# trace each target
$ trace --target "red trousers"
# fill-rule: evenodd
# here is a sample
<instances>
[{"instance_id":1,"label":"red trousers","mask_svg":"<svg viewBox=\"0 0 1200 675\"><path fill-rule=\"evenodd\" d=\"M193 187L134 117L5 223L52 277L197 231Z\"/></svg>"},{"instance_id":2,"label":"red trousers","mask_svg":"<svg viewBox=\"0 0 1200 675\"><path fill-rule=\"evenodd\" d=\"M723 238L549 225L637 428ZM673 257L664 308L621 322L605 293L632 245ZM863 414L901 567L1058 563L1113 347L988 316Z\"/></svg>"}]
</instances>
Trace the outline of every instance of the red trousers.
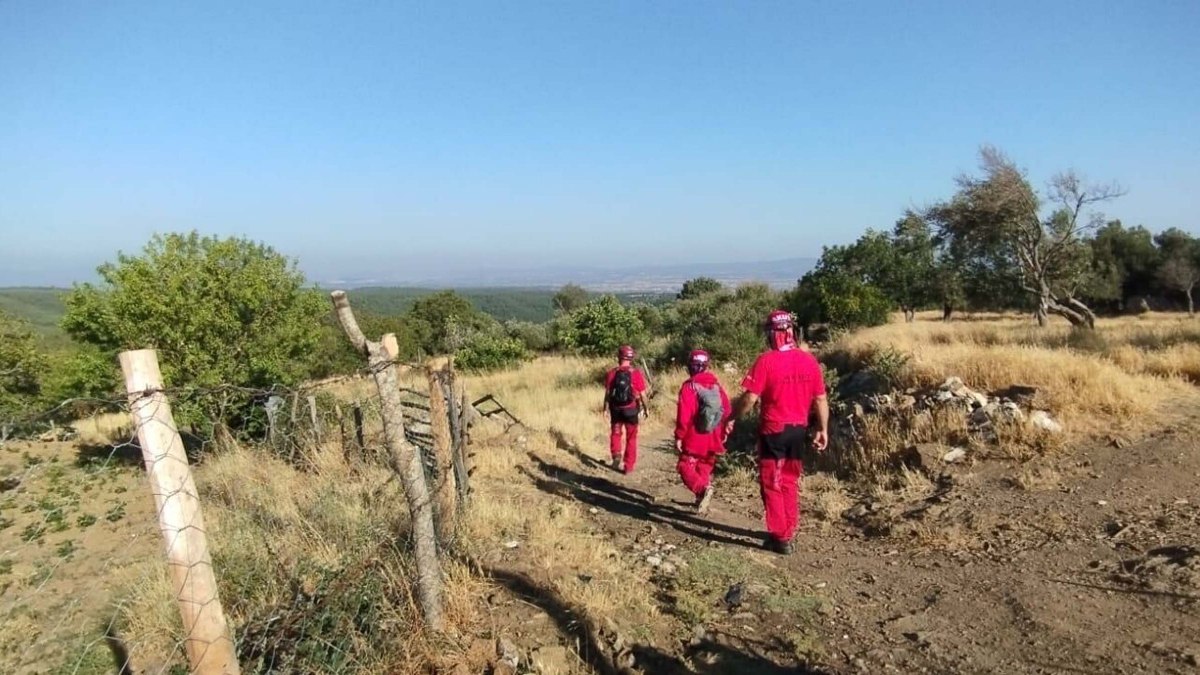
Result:
<instances>
[{"instance_id":1,"label":"red trousers","mask_svg":"<svg viewBox=\"0 0 1200 675\"><path fill-rule=\"evenodd\" d=\"M622 458L622 435L624 435L624 451L623 455L624 473L628 474L632 472L636 463L638 448L637 444L638 432L638 424L618 421L614 420L611 425L610 444L610 451L613 458Z\"/></svg>"},{"instance_id":2,"label":"red trousers","mask_svg":"<svg viewBox=\"0 0 1200 675\"><path fill-rule=\"evenodd\" d=\"M680 455L677 465L677 470L684 483L690 491L698 497L702 495L711 482L711 476L718 458L718 454L712 453L702 456L684 453Z\"/></svg>"},{"instance_id":3,"label":"red trousers","mask_svg":"<svg viewBox=\"0 0 1200 675\"><path fill-rule=\"evenodd\" d=\"M807 430L802 426L794 425L777 434L761 434L759 442L759 472L761 493L764 509L766 529L771 536L780 541L789 541L795 533L799 522L799 501L800 481L803 475L803 466L800 458L807 441Z\"/></svg>"}]
</instances>

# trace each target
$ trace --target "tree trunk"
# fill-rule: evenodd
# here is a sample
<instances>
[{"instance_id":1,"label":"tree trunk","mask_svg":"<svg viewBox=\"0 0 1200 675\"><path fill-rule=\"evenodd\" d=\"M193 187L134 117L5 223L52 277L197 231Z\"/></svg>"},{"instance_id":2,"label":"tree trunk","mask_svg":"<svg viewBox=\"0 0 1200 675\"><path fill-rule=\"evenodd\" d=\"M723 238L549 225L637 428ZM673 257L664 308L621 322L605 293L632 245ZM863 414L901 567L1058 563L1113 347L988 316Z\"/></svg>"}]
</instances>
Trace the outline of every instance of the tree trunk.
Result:
<instances>
[{"instance_id":1,"label":"tree trunk","mask_svg":"<svg viewBox=\"0 0 1200 675\"><path fill-rule=\"evenodd\" d=\"M1188 306L1188 312L1189 316L1194 316L1194 303L1192 294L1193 290L1191 286L1186 289L1186 294Z\"/></svg>"},{"instance_id":2,"label":"tree trunk","mask_svg":"<svg viewBox=\"0 0 1200 675\"><path fill-rule=\"evenodd\" d=\"M902 307L906 323L913 323L915 319L915 308L911 307Z\"/></svg>"},{"instance_id":3,"label":"tree trunk","mask_svg":"<svg viewBox=\"0 0 1200 675\"><path fill-rule=\"evenodd\" d=\"M1044 311L1066 318L1071 323L1072 327L1091 330L1095 328L1096 317L1093 311L1076 298L1069 298L1062 304L1052 297L1045 300ZM1039 314L1039 324L1044 326L1043 317Z\"/></svg>"},{"instance_id":4,"label":"tree trunk","mask_svg":"<svg viewBox=\"0 0 1200 675\"><path fill-rule=\"evenodd\" d=\"M951 321L953 310L953 305L948 302L943 302L943 315L942 319L945 323Z\"/></svg>"},{"instance_id":5,"label":"tree trunk","mask_svg":"<svg viewBox=\"0 0 1200 675\"><path fill-rule=\"evenodd\" d=\"M417 596L425 619L430 628L440 632L443 626L442 605L442 576L431 500L420 453L405 438L402 403L394 354L389 354L382 343L367 340L358 325L345 293L335 290L331 295L340 324L352 344L368 357L368 366L374 377L381 403L381 414L389 462L392 469L400 477L410 513L417 572Z\"/></svg>"}]
</instances>

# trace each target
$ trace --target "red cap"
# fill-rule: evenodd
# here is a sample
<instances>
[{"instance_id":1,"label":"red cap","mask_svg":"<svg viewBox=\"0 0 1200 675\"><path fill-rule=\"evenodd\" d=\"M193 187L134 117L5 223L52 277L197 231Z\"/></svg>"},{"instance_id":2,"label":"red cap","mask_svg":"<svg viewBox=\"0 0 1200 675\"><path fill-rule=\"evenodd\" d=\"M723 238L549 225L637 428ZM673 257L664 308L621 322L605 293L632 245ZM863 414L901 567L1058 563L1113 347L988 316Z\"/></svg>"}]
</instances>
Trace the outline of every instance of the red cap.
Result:
<instances>
[{"instance_id":1,"label":"red cap","mask_svg":"<svg viewBox=\"0 0 1200 675\"><path fill-rule=\"evenodd\" d=\"M622 345L618 350L618 360L633 360L635 357L635 351L630 345Z\"/></svg>"}]
</instances>

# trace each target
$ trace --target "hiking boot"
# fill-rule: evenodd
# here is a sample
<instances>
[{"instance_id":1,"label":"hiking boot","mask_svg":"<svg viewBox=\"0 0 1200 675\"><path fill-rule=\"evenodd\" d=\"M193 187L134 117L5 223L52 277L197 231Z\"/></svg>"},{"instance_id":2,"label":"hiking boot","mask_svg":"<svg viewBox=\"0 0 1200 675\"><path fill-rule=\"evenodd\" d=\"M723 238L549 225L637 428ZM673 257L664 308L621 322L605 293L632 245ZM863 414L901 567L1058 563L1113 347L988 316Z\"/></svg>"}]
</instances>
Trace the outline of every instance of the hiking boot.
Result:
<instances>
[{"instance_id":1,"label":"hiking boot","mask_svg":"<svg viewBox=\"0 0 1200 675\"><path fill-rule=\"evenodd\" d=\"M792 542L778 539L773 536L768 536L765 540L763 545L765 549L785 556L792 554Z\"/></svg>"},{"instance_id":2,"label":"hiking boot","mask_svg":"<svg viewBox=\"0 0 1200 675\"><path fill-rule=\"evenodd\" d=\"M699 514L704 514L708 512L714 492L714 491L711 485L706 487L696 503L696 512Z\"/></svg>"},{"instance_id":3,"label":"hiking boot","mask_svg":"<svg viewBox=\"0 0 1200 675\"><path fill-rule=\"evenodd\" d=\"M616 471L622 471L622 458L619 456L613 456L611 460L611 467Z\"/></svg>"}]
</instances>

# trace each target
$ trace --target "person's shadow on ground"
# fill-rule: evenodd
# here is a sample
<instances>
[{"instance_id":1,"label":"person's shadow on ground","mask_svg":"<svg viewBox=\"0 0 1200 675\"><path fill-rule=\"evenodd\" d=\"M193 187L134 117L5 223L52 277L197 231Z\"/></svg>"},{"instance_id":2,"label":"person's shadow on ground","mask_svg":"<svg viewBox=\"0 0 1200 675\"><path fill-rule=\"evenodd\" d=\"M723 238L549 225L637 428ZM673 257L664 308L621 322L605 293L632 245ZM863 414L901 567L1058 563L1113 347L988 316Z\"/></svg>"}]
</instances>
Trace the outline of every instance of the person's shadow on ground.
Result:
<instances>
[{"instance_id":1,"label":"person's shadow on ground","mask_svg":"<svg viewBox=\"0 0 1200 675\"><path fill-rule=\"evenodd\" d=\"M645 522L670 527L681 533L701 540L751 548L760 548L762 535L754 531L707 520L685 507L681 508L673 503L664 503L646 492L617 484L606 478L588 475L548 462L531 452L530 456L537 469L537 474L523 467L519 470L529 477L537 488L547 493L575 499L590 506ZM603 464L568 445L567 450L585 464L592 463L603 466Z\"/></svg>"},{"instance_id":2,"label":"person's shadow on ground","mask_svg":"<svg viewBox=\"0 0 1200 675\"><path fill-rule=\"evenodd\" d=\"M772 648L779 653L786 653L785 645L754 641L730 636L712 635L687 648L683 658L672 655L656 647L635 644L628 650L633 658L633 665L629 666L626 654L616 654L597 625L581 610L573 606L553 589L521 573L483 567L482 571L514 595L544 611L552 620L562 635L574 642L577 653L594 671L603 675L759 675L824 675L827 671L808 666L785 666L775 662L767 654Z\"/></svg>"}]
</instances>

